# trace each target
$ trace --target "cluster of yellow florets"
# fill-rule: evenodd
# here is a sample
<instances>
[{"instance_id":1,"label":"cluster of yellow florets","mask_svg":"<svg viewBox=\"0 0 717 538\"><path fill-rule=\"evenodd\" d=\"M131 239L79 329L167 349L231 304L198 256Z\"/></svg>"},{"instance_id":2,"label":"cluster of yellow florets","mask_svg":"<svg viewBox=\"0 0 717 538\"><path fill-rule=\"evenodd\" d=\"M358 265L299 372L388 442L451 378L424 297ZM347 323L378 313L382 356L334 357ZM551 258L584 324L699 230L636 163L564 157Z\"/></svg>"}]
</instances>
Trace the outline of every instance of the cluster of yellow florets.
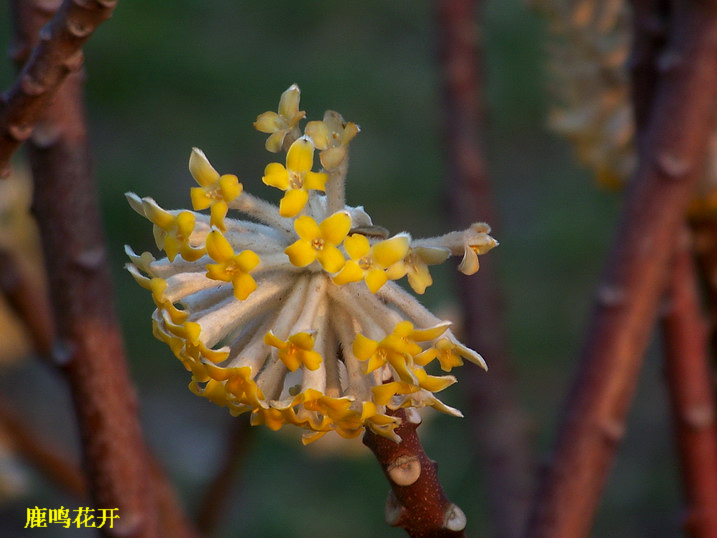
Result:
<instances>
[{"instance_id":1,"label":"cluster of yellow florets","mask_svg":"<svg viewBox=\"0 0 717 538\"><path fill-rule=\"evenodd\" d=\"M344 186L348 168L348 149L360 128L330 110L321 121L309 121L302 134L299 124L306 114L299 110L299 88L294 84L282 94L278 111L259 114L254 127L270 135L265 146L271 152L287 151L285 163L272 162L266 166L262 182L285 192L278 207L245 193L235 174L219 175L200 149L192 149L188 168L199 186L191 189L193 211L161 209L153 199L127 194L131 206L154 224L155 243L167 256L157 261L149 252L138 255L126 248L131 261L127 268L138 283L150 291L157 308L152 317L154 335L168 345L192 375L190 390L236 413L252 412L251 422L277 429L288 423L308 429L303 441L309 442L332 430L347 438L357 436L366 428L397 441L395 430L400 421L386 410L430 406L460 417L460 412L442 403L434 394L457 381L452 375L429 375L424 368L435 361L447 373L465 359L486 367L480 355L459 343L446 322L438 319L393 281L405 276L417 294L433 283L427 265L441 263L451 255L464 255L459 269L468 275L478 271L478 257L496 245L486 224L478 223L463 231L415 241L406 232L390 237L383 228L374 225L363 208L346 206ZM231 208L245 214L253 220L237 220L226 217ZM320 150L321 171L313 171L315 148ZM210 209L210 216L195 212Z\"/></svg>"}]
</instances>

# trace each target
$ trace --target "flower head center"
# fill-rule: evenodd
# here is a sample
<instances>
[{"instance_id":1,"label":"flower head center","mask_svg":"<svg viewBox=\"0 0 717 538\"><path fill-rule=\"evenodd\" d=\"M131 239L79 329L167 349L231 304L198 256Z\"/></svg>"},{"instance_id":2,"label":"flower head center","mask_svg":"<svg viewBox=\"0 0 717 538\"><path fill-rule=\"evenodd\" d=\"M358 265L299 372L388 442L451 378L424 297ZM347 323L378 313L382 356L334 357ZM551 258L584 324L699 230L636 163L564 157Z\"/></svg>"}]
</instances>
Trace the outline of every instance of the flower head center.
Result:
<instances>
[{"instance_id":1,"label":"flower head center","mask_svg":"<svg viewBox=\"0 0 717 538\"><path fill-rule=\"evenodd\" d=\"M290 188L295 189L302 189L304 184L303 175L302 173L292 170L288 170L289 184Z\"/></svg>"},{"instance_id":2,"label":"flower head center","mask_svg":"<svg viewBox=\"0 0 717 538\"><path fill-rule=\"evenodd\" d=\"M319 238L312 240L311 243L312 248L318 251L319 250L323 250L325 243L323 239Z\"/></svg>"},{"instance_id":3,"label":"flower head center","mask_svg":"<svg viewBox=\"0 0 717 538\"><path fill-rule=\"evenodd\" d=\"M362 270L366 270L370 269L373 265L373 260L369 257L367 256L362 258L357 262L359 266Z\"/></svg>"},{"instance_id":4,"label":"flower head center","mask_svg":"<svg viewBox=\"0 0 717 538\"><path fill-rule=\"evenodd\" d=\"M376 356L382 361L386 361L387 359L387 351L384 347L379 347L376 352Z\"/></svg>"}]
</instances>

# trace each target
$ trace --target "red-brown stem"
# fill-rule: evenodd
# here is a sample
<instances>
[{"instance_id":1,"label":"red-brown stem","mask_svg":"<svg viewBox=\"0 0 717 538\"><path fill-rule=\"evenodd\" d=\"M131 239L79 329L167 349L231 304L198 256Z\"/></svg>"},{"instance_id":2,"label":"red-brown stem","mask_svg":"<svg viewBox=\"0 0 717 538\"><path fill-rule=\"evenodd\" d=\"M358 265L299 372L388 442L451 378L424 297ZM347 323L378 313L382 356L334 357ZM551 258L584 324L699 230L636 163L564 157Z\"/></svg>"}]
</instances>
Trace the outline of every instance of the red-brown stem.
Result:
<instances>
[{"instance_id":1,"label":"red-brown stem","mask_svg":"<svg viewBox=\"0 0 717 538\"><path fill-rule=\"evenodd\" d=\"M231 497L231 490L238 480L244 459L248 448L252 431L247 414L240 417L231 419L231 423L228 429L224 456L207 488L199 507L197 519L197 527L203 536L209 536L214 535L225 513Z\"/></svg>"},{"instance_id":2,"label":"red-brown stem","mask_svg":"<svg viewBox=\"0 0 717 538\"><path fill-rule=\"evenodd\" d=\"M418 425L407 420L405 410L388 411L388 414L401 418L402 422L395 432L403 439L398 443L376 434L367 429L362 442L373 452L384 472L392 489L386 507L386 520L390 525L404 528L411 538L464 537L465 516L460 509L448 500L438 479L437 464L425 454L416 430ZM419 475L411 484L398 485L396 475L403 471L412 476ZM452 530L446 525L459 527L461 530Z\"/></svg>"},{"instance_id":3,"label":"red-brown stem","mask_svg":"<svg viewBox=\"0 0 717 538\"><path fill-rule=\"evenodd\" d=\"M697 538L717 536L717 423L715 419L715 400L713 392L713 378L709 363L706 324L702 313L694 264L686 230L683 243L677 251L673 261L668 288L668 300L662 322L666 363L666 375L670 394L685 491L688 505L685 529L687 535Z\"/></svg>"},{"instance_id":4,"label":"red-brown stem","mask_svg":"<svg viewBox=\"0 0 717 538\"><path fill-rule=\"evenodd\" d=\"M40 39L14 84L3 94L0 112L0 178L9 175L9 161L14 152L32 133L34 127L68 75L80 69L83 63L82 46L101 23L110 17L116 4L116 0L65 0L51 21L41 32ZM22 46L15 48L13 55L27 56L27 50ZM33 1L34 9L54 10L54 5L44 8ZM27 45L29 40L18 41Z\"/></svg>"},{"instance_id":5,"label":"red-brown stem","mask_svg":"<svg viewBox=\"0 0 717 538\"><path fill-rule=\"evenodd\" d=\"M87 498L87 490L84 476L77 466L61 455L61 451L56 447L52 446L44 439L26 425L24 420L11 410L11 406L8 402L0 401L0 427L8 433L9 439L16 454L39 471L59 488L82 500Z\"/></svg>"},{"instance_id":6,"label":"red-brown stem","mask_svg":"<svg viewBox=\"0 0 717 538\"><path fill-rule=\"evenodd\" d=\"M706 293L709 317L709 339L713 355L717 349L717 220L711 217L693 219L690 224L694 237L694 248L701 276Z\"/></svg>"},{"instance_id":7,"label":"red-brown stem","mask_svg":"<svg viewBox=\"0 0 717 538\"><path fill-rule=\"evenodd\" d=\"M135 392L128 378L122 339L116 318L95 186L92 176L82 97L82 71L74 71L59 87L52 102L46 107L28 146L35 185L33 209L40 229L59 343L53 350L53 359L66 377L70 387L81 434L85 468L94 504L99 508L118 508L120 517L112 529L103 528L104 534L138 537L166 536L158 515L170 506L158 492L164 485L151 474L152 469L139 427ZM33 2L15 0L14 5L16 50L30 50L45 12ZM78 10L85 10L78 3L66 2L49 28L55 28ZM54 50L51 39L38 47L27 65L39 62L44 47ZM53 34L62 43L68 37L59 29ZM99 18L101 10L110 8L110 1L104 7L91 16ZM89 29L90 22L84 14L80 20ZM65 43L59 50L66 50L69 45Z\"/></svg>"},{"instance_id":8,"label":"red-brown stem","mask_svg":"<svg viewBox=\"0 0 717 538\"><path fill-rule=\"evenodd\" d=\"M617 236L606 271L598 291L596 305L584 345L580 369L567 402L555 452L539 489L528 531L529 537L573 538L587 535L616 448L623 434L626 410L634 391L639 370L666 281L668 266L677 241L688 202L703 171L708 139L714 127L714 104L717 98L717 1L701 2L684 0L676 2L668 49L661 58L661 78L641 147L638 170L630 185Z\"/></svg>"},{"instance_id":9,"label":"red-brown stem","mask_svg":"<svg viewBox=\"0 0 717 538\"><path fill-rule=\"evenodd\" d=\"M42 357L49 357L54 339L54 323L48 298L45 289L34 282L31 282L20 258L10 251L0 247L0 289L18 317L24 324L31 338L35 348Z\"/></svg>"},{"instance_id":10,"label":"red-brown stem","mask_svg":"<svg viewBox=\"0 0 717 538\"><path fill-rule=\"evenodd\" d=\"M495 537L514 538L522 535L532 493L534 471L527 420L516 401L513 374L508 361L502 301L495 259L492 255L481 259L480 273L472 277L461 276L458 283L465 320L466 344L480 351L489 363L488 374L477 368L467 367L462 377L470 398L467 419L471 427L473 442L480 452ZM460 229L476 221L497 222L491 189L486 172L482 137L485 125L482 103L481 72L481 50L478 34L478 10L481 3L476 0L437 0L435 5L439 28L439 43L444 105L443 130L448 168L447 190L450 214L455 228Z\"/></svg>"}]
</instances>

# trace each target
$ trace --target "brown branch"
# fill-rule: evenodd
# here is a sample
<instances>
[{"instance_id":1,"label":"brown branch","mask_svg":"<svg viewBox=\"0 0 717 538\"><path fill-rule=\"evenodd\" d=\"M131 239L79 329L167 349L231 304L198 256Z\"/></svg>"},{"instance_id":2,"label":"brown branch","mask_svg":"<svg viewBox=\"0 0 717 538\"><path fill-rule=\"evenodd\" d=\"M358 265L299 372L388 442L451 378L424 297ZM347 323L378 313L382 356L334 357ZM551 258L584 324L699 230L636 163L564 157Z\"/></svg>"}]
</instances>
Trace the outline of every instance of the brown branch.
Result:
<instances>
[{"instance_id":1,"label":"brown branch","mask_svg":"<svg viewBox=\"0 0 717 538\"><path fill-rule=\"evenodd\" d=\"M666 375L669 388L684 485L688 506L685 528L687 535L695 537L717 536L717 423L715 419L715 400L713 392L713 377L709 365L706 324L702 314L697 288L697 280L686 229L684 239L674 258L668 290L669 299L662 323L666 361Z\"/></svg>"},{"instance_id":2,"label":"brown branch","mask_svg":"<svg viewBox=\"0 0 717 538\"><path fill-rule=\"evenodd\" d=\"M226 511L233 485L237 482L248 447L252 431L247 415L232 419L228 431L227 439L223 461L218 466L213 479L210 482L199 507L197 519L197 526L202 536L210 536L215 533Z\"/></svg>"},{"instance_id":3,"label":"brown branch","mask_svg":"<svg viewBox=\"0 0 717 538\"><path fill-rule=\"evenodd\" d=\"M54 339L54 323L48 298L44 288L30 281L21 261L17 255L4 248L0 247L0 290L14 311L27 329L35 348L42 357L49 357L51 352Z\"/></svg>"},{"instance_id":4,"label":"brown branch","mask_svg":"<svg viewBox=\"0 0 717 538\"><path fill-rule=\"evenodd\" d=\"M40 230L60 346L56 347L53 358L66 377L71 390L81 434L85 467L94 503L98 508L119 508L120 520L107 533L136 537L169 536L162 525L173 505L167 502L166 491L172 491L153 471L139 427L134 389L129 381L120 329L115 316L111 285L94 182L92 177L82 98L82 72L74 71L59 87L52 102L45 109L28 147L35 182L34 209ZM57 77L59 69L51 68L74 46L78 48L104 14L108 16L114 2L66 2L49 25L51 38L39 45L24 72L32 73L43 65ZM16 50L29 50L46 13L34 2L15 0L14 5ZM193 536L192 530L187 528L171 536ZM181 513L172 520L182 521Z\"/></svg>"},{"instance_id":5,"label":"brown branch","mask_svg":"<svg viewBox=\"0 0 717 538\"><path fill-rule=\"evenodd\" d=\"M116 0L65 0L48 25L42 30L39 43L35 47L29 59L13 84L2 96L0 114L0 178L9 175L9 161L14 152L32 133L33 129L65 79L70 73L79 71L83 62L82 46L101 23L110 17L116 4ZM36 40L30 36L20 36L12 54L18 59L27 56L31 46ZM30 2L35 10L54 11L54 7L43 7L40 3ZM15 11L22 11L18 2L13 2Z\"/></svg>"},{"instance_id":6,"label":"brown branch","mask_svg":"<svg viewBox=\"0 0 717 538\"><path fill-rule=\"evenodd\" d=\"M78 467L63 457L57 447L51 446L35 432L28 428L25 421L12 411L9 403L0 400L0 427L8 433L9 439L16 454L39 471L60 489L80 499L86 499L87 491L84 476Z\"/></svg>"},{"instance_id":7,"label":"brown branch","mask_svg":"<svg viewBox=\"0 0 717 538\"><path fill-rule=\"evenodd\" d=\"M463 375L469 396L468 417L474 444L481 453L480 460L487 485L489 504L495 535L502 538L514 538L522 535L532 493L534 468L530 446L529 424L516 401L513 374L508 360L502 298L497 276L496 260L491 256L481 260L480 274L470 278L462 276L458 282L465 319L466 343L486 356L490 370L487 375L477 368L468 367ZM490 185L486 175L482 136L485 127L480 79L481 57L476 12L481 3L476 0L437 0L435 6L438 20L444 108L444 138L449 166L447 187L449 210L454 226L459 229L477 221L497 222Z\"/></svg>"},{"instance_id":8,"label":"brown branch","mask_svg":"<svg viewBox=\"0 0 717 538\"><path fill-rule=\"evenodd\" d=\"M641 149L638 169L629 189L616 242L598 293L597 302L584 345L580 369L567 402L556 449L537 496L528 534L532 537L569 538L587 535L599 497L617 445L622 436L627 408L635 388L638 373L666 280L668 267L689 200L703 171L707 142L713 128L714 105L717 96L717 2L676 1L668 51L661 57L661 78Z\"/></svg>"},{"instance_id":9,"label":"brown branch","mask_svg":"<svg viewBox=\"0 0 717 538\"><path fill-rule=\"evenodd\" d=\"M387 501L385 512L386 521L390 525L404 528L412 538L463 537L466 520L464 513L447 499L438 478L436 462L430 460L424 451L416 431L418 424L407 421L407 414L404 410L388 411L388 414L402 418L402 424L395 430L402 440L399 444L367 430L362 441L373 452L382 468L392 488ZM415 410L410 415L418 416Z\"/></svg>"}]
</instances>

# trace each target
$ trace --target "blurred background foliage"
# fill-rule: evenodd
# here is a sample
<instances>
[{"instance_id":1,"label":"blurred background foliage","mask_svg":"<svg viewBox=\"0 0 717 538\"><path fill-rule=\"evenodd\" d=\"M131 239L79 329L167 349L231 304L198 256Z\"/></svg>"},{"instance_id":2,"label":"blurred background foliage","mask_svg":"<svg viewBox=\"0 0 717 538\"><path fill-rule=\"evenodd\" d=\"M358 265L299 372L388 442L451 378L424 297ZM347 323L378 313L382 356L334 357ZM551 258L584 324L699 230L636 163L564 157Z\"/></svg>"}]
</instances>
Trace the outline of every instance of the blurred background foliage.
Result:
<instances>
[{"instance_id":1,"label":"blurred background foliage","mask_svg":"<svg viewBox=\"0 0 717 538\"><path fill-rule=\"evenodd\" d=\"M260 181L264 166L274 157L263 149L264 137L250 125L258 113L276 108L280 93L295 81L302 89L302 107L311 119L319 119L326 108L336 109L363 128L352 149L347 201L365 206L377 222L395 232L405 229L417 237L448 231L443 182L444 164L440 131L441 96L436 59L436 26L430 2L332 2L157 0L153 2L120 2L111 21L102 26L87 45L87 103L94 159L116 285L116 295L147 436L191 511L222 456L229 414L187 391L188 375L165 346L150 337L151 300L123 270L123 244L130 244L139 252L153 249L150 225L131 211L122 194L129 190L156 198L164 207L188 207L192 181L186 166L191 146L201 147L220 171L237 173L248 191L273 200L278 197ZM546 131L545 31L543 21L520 0L486 2L481 32L484 41L487 124L486 153L501 221L490 224L502 246L489 254L498 260L507 309L507 320L520 400L533 422L536 452L544 458L551 443L606 248L612 238L619 201L617 195L596 190L588 172L578 167L565 142ZM301 447L297 434L254 429L239 485L232 494L222 536L283 537L336 536L342 537L401 536L404 532L384 526L382 513L388 488L377 465L359 443L320 441L308 448ZM679 536L680 502L659 355L651 351L617 463L611 476L594 531L595 537ZM486 535L489 529L484 507L489 492L482 489L478 454L470 445L465 421L437 415L420 429L426 450L438 463L447 494L469 515L469 536ZM32 425L76 450L69 398L57 378L36 362L28 361L0 373L0 390L15 402ZM0 506L0 536L18 536L29 507L79 506L31 474L26 493ZM452 266L434 272L435 285L424 296L432 308L455 310ZM0 42L9 43L9 6L0 3ZM461 383L445 392L445 402L465 409ZM8 60L0 70L0 87L7 88L15 74ZM42 536L68 536L67 530L49 527Z\"/></svg>"}]
</instances>

